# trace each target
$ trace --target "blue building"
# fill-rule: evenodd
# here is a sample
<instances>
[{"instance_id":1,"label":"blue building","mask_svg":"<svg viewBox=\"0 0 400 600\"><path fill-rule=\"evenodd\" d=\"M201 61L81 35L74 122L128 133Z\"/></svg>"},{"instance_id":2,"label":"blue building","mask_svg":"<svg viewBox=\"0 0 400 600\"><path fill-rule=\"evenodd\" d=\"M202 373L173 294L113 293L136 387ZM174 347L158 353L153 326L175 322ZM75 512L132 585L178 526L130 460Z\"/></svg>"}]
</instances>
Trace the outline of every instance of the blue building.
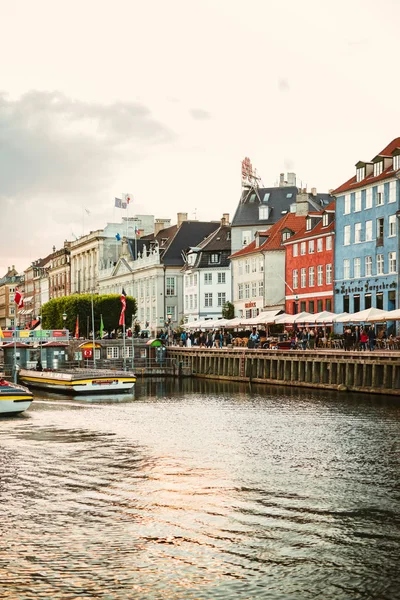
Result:
<instances>
[{"instance_id":1,"label":"blue building","mask_svg":"<svg viewBox=\"0 0 400 600\"><path fill-rule=\"evenodd\" d=\"M356 165L356 175L332 192L336 199L336 223L334 277L334 309L337 313L346 311L351 313L371 307L391 310L399 307L399 285L398 268L399 248L398 219L400 186L400 138L396 138L369 162L359 161Z\"/></svg>"}]
</instances>

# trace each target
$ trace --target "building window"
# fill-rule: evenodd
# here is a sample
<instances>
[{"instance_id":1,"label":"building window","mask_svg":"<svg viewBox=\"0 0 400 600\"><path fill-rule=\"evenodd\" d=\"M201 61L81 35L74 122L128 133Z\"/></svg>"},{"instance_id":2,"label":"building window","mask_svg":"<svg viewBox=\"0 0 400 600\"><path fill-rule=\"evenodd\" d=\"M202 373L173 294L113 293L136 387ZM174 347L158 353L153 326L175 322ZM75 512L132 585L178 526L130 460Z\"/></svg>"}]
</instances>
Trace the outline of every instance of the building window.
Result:
<instances>
[{"instance_id":1,"label":"building window","mask_svg":"<svg viewBox=\"0 0 400 600\"><path fill-rule=\"evenodd\" d=\"M383 245L384 239L384 219L382 218L378 218L377 221L377 245Z\"/></svg>"},{"instance_id":2,"label":"building window","mask_svg":"<svg viewBox=\"0 0 400 600\"><path fill-rule=\"evenodd\" d=\"M384 273L384 255L382 254L378 254L376 258L377 266L377 275L383 275Z\"/></svg>"},{"instance_id":3,"label":"building window","mask_svg":"<svg viewBox=\"0 0 400 600\"><path fill-rule=\"evenodd\" d=\"M350 225L346 225L345 227L344 225L344 245L350 245Z\"/></svg>"},{"instance_id":4,"label":"building window","mask_svg":"<svg viewBox=\"0 0 400 600\"><path fill-rule=\"evenodd\" d=\"M323 238L318 238L317 241L317 252L322 252L323 250Z\"/></svg>"},{"instance_id":5,"label":"building window","mask_svg":"<svg viewBox=\"0 0 400 600\"><path fill-rule=\"evenodd\" d=\"M365 240L367 241L371 241L372 239L372 220L368 220L365 224Z\"/></svg>"},{"instance_id":6,"label":"building window","mask_svg":"<svg viewBox=\"0 0 400 600\"><path fill-rule=\"evenodd\" d=\"M176 321L176 306L168 306L167 304L166 309L166 317L167 319L169 314L171 317L171 322Z\"/></svg>"},{"instance_id":7,"label":"building window","mask_svg":"<svg viewBox=\"0 0 400 600\"><path fill-rule=\"evenodd\" d=\"M218 284L225 284L226 282L226 273L218 273Z\"/></svg>"},{"instance_id":8,"label":"building window","mask_svg":"<svg viewBox=\"0 0 400 600\"><path fill-rule=\"evenodd\" d=\"M196 286L197 286L197 274L196 272L193 276L193 285Z\"/></svg>"},{"instance_id":9,"label":"building window","mask_svg":"<svg viewBox=\"0 0 400 600\"><path fill-rule=\"evenodd\" d=\"M308 245L308 250L309 254L313 254L314 252L314 240L309 240Z\"/></svg>"},{"instance_id":10,"label":"building window","mask_svg":"<svg viewBox=\"0 0 400 600\"><path fill-rule=\"evenodd\" d=\"M360 243L361 241L361 223L355 223L354 242L355 243Z\"/></svg>"},{"instance_id":11,"label":"building window","mask_svg":"<svg viewBox=\"0 0 400 600\"><path fill-rule=\"evenodd\" d=\"M241 300L243 299L243 283L239 283L241 284L238 284L238 299Z\"/></svg>"},{"instance_id":12,"label":"building window","mask_svg":"<svg viewBox=\"0 0 400 600\"><path fill-rule=\"evenodd\" d=\"M389 273L396 273L396 252L389 252L388 259L389 257Z\"/></svg>"},{"instance_id":13,"label":"building window","mask_svg":"<svg viewBox=\"0 0 400 600\"><path fill-rule=\"evenodd\" d=\"M360 212L361 210L361 191L357 191L356 193L355 191L355 203L354 212Z\"/></svg>"},{"instance_id":14,"label":"building window","mask_svg":"<svg viewBox=\"0 0 400 600\"><path fill-rule=\"evenodd\" d=\"M224 292L220 292L222 293L218 293L217 304L218 307L222 307L225 304L226 300L226 293Z\"/></svg>"},{"instance_id":15,"label":"building window","mask_svg":"<svg viewBox=\"0 0 400 600\"><path fill-rule=\"evenodd\" d=\"M243 261L239 261L238 264L238 274L241 275L243 274Z\"/></svg>"},{"instance_id":16,"label":"building window","mask_svg":"<svg viewBox=\"0 0 400 600\"><path fill-rule=\"evenodd\" d=\"M250 285L251 284L247 283L245 285L245 299L249 299L250 297Z\"/></svg>"},{"instance_id":17,"label":"building window","mask_svg":"<svg viewBox=\"0 0 400 600\"><path fill-rule=\"evenodd\" d=\"M306 221L306 230L309 231L311 230L311 227L312 223L311 218L307 218Z\"/></svg>"},{"instance_id":18,"label":"building window","mask_svg":"<svg viewBox=\"0 0 400 600\"><path fill-rule=\"evenodd\" d=\"M383 169L383 161L379 161L375 163L374 164L373 173L374 177L376 177L380 175L382 173Z\"/></svg>"},{"instance_id":19,"label":"building window","mask_svg":"<svg viewBox=\"0 0 400 600\"><path fill-rule=\"evenodd\" d=\"M349 279L350 277L350 260L348 259L344 259L343 264L343 278L345 279Z\"/></svg>"},{"instance_id":20,"label":"building window","mask_svg":"<svg viewBox=\"0 0 400 600\"><path fill-rule=\"evenodd\" d=\"M329 235L326 239L326 250L331 250L332 248L332 237L330 236Z\"/></svg>"},{"instance_id":21,"label":"building window","mask_svg":"<svg viewBox=\"0 0 400 600\"><path fill-rule=\"evenodd\" d=\"M207 285L211 285L212 283L212 273L208 272L206 273L204 273L204 284Z\"/></svg>"},{"instance_id":22,"label":"building window","mask_svg":"<svg viewBox=\"0 0 400 600\"><path fill-rule=\"evenodd\" d=\"M358 167L356 171L356 178L357 182L358 182L362 181L365 177L365 167Z\"/></svg>"},{"instance_id":23,"label":"building window","mask_svg":"<svg viewBox=\"0 0 400 600\"><path fill-rule=\"evenodd\" d=\"M365 259L365 276L368 277L368 276L372 276L372 257L370 256L366 256Z\"/></svg>"},{"instance_id":24,"label":"building window","mask_svg":"<svg viewBox=\"0 0 400 600\"><path fill-rule=\"evenodd\" d=\"M252 265L251 263L252 270L251 268L252 272L253 273L257 272L257 267L256 258L253 257L252 260Z\"/></svg>"},{"instance_id":25,"label":"building window","mask_svg":"<svg viewBox=\"0 0 400 600\"><path fill-rule=\"evenodd\" d=\"M197 294L194 294L193 296L194 304L194 308L196 311L197 307Z\"/></svg>"},{"instance_id":26,"label":"building window","mask_svg":"<svg viewBox=\"0 0 400 600\"><path fill-rule=\"evenodd\" d=\"M318 286L322 286L323 284L323 265L318 265L317 270L317 284Z\"/></svg>"},{"instance_id":27,"label":"building window","mask_svg":"<svg viewBox=\"0 0 400 600\"><path fill-rule=\"evenodd\" d=\"M396 202L396 183L395 181L391 181L389 187L389 198L388 202L391 203ZM398 156L400 160L400 155L398 155Z\"/></svg>"},{"instance_id":28,"label":"building window","mask_svg":"<svg viewBox=\"0 0 400 600\"><path fill-rule=\"evenodd\" d=\"M310 314L314 314L314 302L315 301L311 300L309 302L309 308L308 310Z\"/></svg>"},{"instance_id":29,"label":"building window","mask_svg":"<svg viewBox=\"0 0 400 600\"><path fill-rule=\"evenodd\" d=\"M372 189L371 187L366 190L366 204L365 208L368 209L372 208Z\"/></svg>"},{"instance_id":30,"label":"building window","mask_svg":"<svg viewBox=\"0 0 400 600\"><path fill-rule=\"evenodd\" d=\"M193 296L191 293L190 298L189 307L191 311L193 308Z\"/></svg>"},{"instance_id":31,"label":"building window","mask_svg":"<svg viewBox=\"0 0 400 600\"><path fill-rule=\"evenodd\" d=\"M186 294L185 296L185 310L187 311L189 308L189 298Z\"/></svg>"},{"instance_id":32,"label":"building window","mask_svg":"<svg viewBox=\"0 0 400 600\"><path fill-rule=\"evenodd\" d=\"M393 156L393 170L397 171L398 170L400 169L400 154Z\"/></svg>"},{"instance_id":33,"label":"building window","mask_svg":"<svg viewBox=\"0 0 400 600\"><path fill-rule=\"evenodd\" d=\"M332 309L332 303L331 299L326 299L326 309L327 311L331 311Z\"/></svg>"},{"instance_id":34,"label":"building window","mask_svg":"<svg viewBox=\"0 0 400 600\"><path fill-rule=\"evenodd\" d=\"M300 253L301 255L305 255L306 253L306 242L301 242L300 247Z\"/></svg>"},{"instance_id":35,"label":"building window","mask_svg":"<svg viewBox=\"0 0 400 600\"><path fill-rule=\"evenodd\" d=\"M118 359L119 357L119 347L115 347L109 346L107 348L107 359Z\"/></svg>"},{"instance_id":36,"label":"building window","mask_svg":"<svg viewBox=\"0 0 400 600\"><path fill-rule=\"evenodd\" d=\"M322 221L323 227L325 227L329 225L329 217L328 213L324 213L323 216Z\"/></svg>"},{"instance_id":37,"label":"building window","mask_svg":"<svg viewBox=\"0 0 400 600\"><path fill-rule=\"evenodd\" d=\"M214 264L218 264L220 261L220 254L214 253L210 255L210 263Z\"/></svg>"},{"instance_id":38,"label":"building window","mask_svg":"<svg viewBox=\"0 0 400 600\"><path fill-rule=\"evenodd\" d=\"M297 244L293 244L293 257L297 257L298 255L298 244L296 243Z\"/></svg>"},{"instance_id":39,"label":"building window","mask_svg":"<svg viewBox=\"0 0 400 600\"><path fill-rule=\"evenodd\" d=\"M350 211L351 203L351 196L349 195L345 195L344 202L344 214L350 214L351 210Z\"/></svg>"},{"instance_id":40,"label":"building window","mask_svg":"<svg viewBox=\"0 0 400 600\"><path fill-rule=\"evenodd\" d=\"M347 295L343 297L343 312L350 312L349 307L350 307L349 296Z\"/></svg>"},{"instance_id":41,"label":"building window","mask_svg":"<svg viewBox=\"0 0 400 600\"><path fill-rule=\"evenodd\" d=\"M353 297L353 311L356 312L360 311L360 296L359 294L355 294Z\"/></svg>"},{"instance_id":42,"label":"building window","mask_svg":"<svg viewBox=\"0 0 400 600\"><path fill-rule=\"evenodd\" d=\"M326 284L328 285L332 284L332 264L327 264L326 267Z\"/></svg>"},{"instance_id":43,"label":"building window","mask_svg":"<svg viewBox=\"0 0 400 600\"><path fill-rule=\"evenodd\" d=\"M213 294L211 293L205 293L205 299L204 306L207 307L212 307L212 298Z\"/></svg>"},{"instance_id":44,"label":"building window","mask_svg":"<svg viewBox=\"0 0 400 600\"><path fill-rule=\"evenodd\" d=\"M376 296L376 308L383 309L383 293L377 293Z\"/></svg>"},{"instance_id":45,"label":"building window","mask_svg":"<svg viewBox=\"0 0 400 600\"><path fill-rule=\"evenodd\" d=\"M376 197L376 205L379 206L383 205L384 203L384 196L382 191L378 191Z\"/></svg>"},{"instance_id":46,"label":"building window","mask_svg":"<svg viewBox=\"0 0 400 600\"><path fill-rule=\"evenodd\" d=\"M300 304L300 312L305 312L306 310L306 301L301 301Z\"/></svg>"},{"instance_id":47,"label":"building window","mask_svg":"<svg viewBox=\"0 0 400 600\"><path fill-rule=\"evenodd\" d=\"M257 282L252 282L251 287L251 295L253 298L257 296Z\"/></svg>"},{"instance_id":48,"label":"building window","mask_svg":"<svg viewBox=\"0 0 400 600\"><path fill-rule=\"evenodd\" d=\"M269 216L269 207L267 206L261 206L263 205L259 206L259 220L268 220Z\"/></svg>"},{"instance_id":49,"label":"building window","mask_svg":"<svg viewBox=\"0 0 400 600\"><path fill-rule=\"evenodd\" d=\"M397 236L396 235L396 215L390 215L389 218L389 237Z\"/></svg>"},{"instance_id":50,"label":"building window","mask_svg":"<svg viewBox=\"0 0 400 600\"><path fill-rule=\"evenodd\" d=\"M370 294L365 294L364 299L364 308L367 309L372 307L372 295Z\"/></svg>"},{"instance_id":51,"label":"building window","mask_svg":"<svg viewBox=\"0 0 400 600\"><path fill-rule=\"evenodd\" d=\"M354 258L354 278L357 278L361 277L361 260L359 257L355 257L357 258Z\"/></svg>"},{"instance_id":52,"label":"building window","mask_svg":"<svg viewBox=\"0 0 400 600\"><path fill-rule=\"evenodd\" d=\"M305 288L306 286L306 268L301 268L301 288Z\"/></svg>"},{"instance_id":53,"label":"building window","mask_svg":"<svg viewBox=\"0 0 400 600\"><path fill-rule=\"evenodd\" d=\"M317 313L322 312L323 310L323 302L320 298L320 300L317 300Z\"/></svg>"},{"instance_id":54,"label":"building window","mask_svg":"<svg viewBox=\"0 0 400 600\"><path fill-rule=\"evenodd\" d=\"M292 273L292 283L293 289L297 289L298 287L298 271L296 268Z\"/></svg>"},{"instance_id":55,"label":"building window","mask_svg":"<svg viewBox=\"0 0 400 600\"><path fill-rule=\"evenodd\" d=\"M246 230L248 231L242 231L242 246L244 246L248 245L251 241L251 231Z\"/></svg>"},{"instance_id":56,"label":"building window","mask_svg":"<svg viewBox=\"0 0 400 600\"><path fill-rule=\"evenodd\" d=\"M174 277L166 277L166 295L169 296L175 296L176 294L176 278Z\"/></svg>"},{"instance_id":57,"label":"building window","mask_svg":"<svg viewBox=\"0 0 400 600\"><path fill-rule=\"evenodd\" d=\"M309 286L312 287L315 285L315 268L313 267L309 267Z\"/></svg>"},{"instance_id":58,"label":"building window","mask_svg":"<svg viewBox=\"0 0 400 600\"><path fill-rule=\"evenodd\" d=\"M263 281L259 281L259 285L258 283L259 289L259 296L263 297L264 291L264 283Z\"/></svg>"},{"instance_id":59,"label":"building window","mask_svg":"<svg viewBox=\"0 0 400 600\"><path fill-rule=\"evenodd\" d=\"M249 259L246 259L245 262L245 274L249 274L250 272L250 263Z\"/></svg>"}]
</instances>

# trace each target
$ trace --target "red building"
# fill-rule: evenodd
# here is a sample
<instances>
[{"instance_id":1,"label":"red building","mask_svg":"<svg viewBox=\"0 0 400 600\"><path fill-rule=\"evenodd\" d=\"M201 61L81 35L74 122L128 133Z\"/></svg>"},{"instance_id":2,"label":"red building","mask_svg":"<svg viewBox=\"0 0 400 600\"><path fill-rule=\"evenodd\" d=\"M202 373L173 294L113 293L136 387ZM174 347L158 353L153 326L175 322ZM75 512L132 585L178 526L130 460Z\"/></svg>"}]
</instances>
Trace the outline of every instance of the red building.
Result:
<instances>
[{"instance_id":1,"label":"red building","mask_svg":"<svg viewBox=\"0 0 400 600\"><path fill-rule=\"evenodd\" d=\"M288 314L295 314L305 311L312 313L333 310L334 243L335 225L335 201L333 201L321 212L310 212L306 219L306 228L292 236L285 242L286 250L286 261L285 278L286 284L285 309Z\"/></svg>"}]
</instances>

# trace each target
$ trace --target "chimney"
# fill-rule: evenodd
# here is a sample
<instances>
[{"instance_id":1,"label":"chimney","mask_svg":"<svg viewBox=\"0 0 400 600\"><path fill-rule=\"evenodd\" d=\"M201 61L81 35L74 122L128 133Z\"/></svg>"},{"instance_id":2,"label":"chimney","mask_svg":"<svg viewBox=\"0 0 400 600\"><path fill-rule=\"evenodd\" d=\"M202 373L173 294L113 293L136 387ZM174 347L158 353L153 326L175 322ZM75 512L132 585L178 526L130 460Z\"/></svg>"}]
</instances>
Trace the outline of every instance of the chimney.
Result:
<instances>
[{"instance_id":1,"label":"chimney","mask_svg":"<svg viewBox=\"0 0 400 600\"><path fill-rule=\"evenodd\" d=\"M296 174L293 172L288 172L287 177L288 177L287 181L287 185L290 186L296 186Z\"/></svg>"},{"instance_id":2,"label":"chimney","mask_svg":"<svg viewBox=\"0 0 400 600\"><path fill-rule=\"evenodd\" d=\"M317 189L316 187L312 187L311 190L311 194L315 197L317 194Z\"/></svg>"},{"instance_id":3,"label":"chimney","mask_svg":"<svg viewBox=\"0 0 400 600\"><path fill-rule=\"evenodd\" d=\"M157 236L160 231L165 228L163 219L155 219L154 224L154 235Z\"/></svg>"},{"instance_id":4,"label":"chimney","mask_svg":"<svg viewBox=\"0 0 400 600\"><path fill-rule=\"evenodd\" d=\"M53 254L56 250L56 248L54 244L52 248Z\"/></svg>"},{"instance_id":5,"label":"chimney","mask_svg":"<svg viewBox=\"0 0 400 600\"><path fill-rule=\"evenodd\" d=\"M279 186L280 187L284 187L285 185L284 177L284 173L280 173Z\"/></svg>"},{"instance_id":6,"label":"chimney","mask_svg":"<svg viewBox=\"0 0 400 600\"><path fill-rule=\"evenodd\" d=\"M222 215L221 222L221 226L229 225L229 213L225 213Z\"/></svg>"},{"instance_id":7,"label":"chimney","mask_svg":"<svg viewBox=\"0 0 400 600\"><path fill-rule=\"evenodd\" d=\"M296 195L296 215L299 216L307 216L308 212L309 205L308 204L308 195L305 190L304 188L301 192Z\"/></svg>"},{"instance_id":8,"label":"chimney","mask_svg":"<svg viewBox=\"0 0 400 600\"><path fill-rule=\"evenodd\" d=\"M180 212L181 213L177 213L177 221L178 229L182 224L183 222L187 221L188 213L184 213Z\"/></svg>"}]
</instances>

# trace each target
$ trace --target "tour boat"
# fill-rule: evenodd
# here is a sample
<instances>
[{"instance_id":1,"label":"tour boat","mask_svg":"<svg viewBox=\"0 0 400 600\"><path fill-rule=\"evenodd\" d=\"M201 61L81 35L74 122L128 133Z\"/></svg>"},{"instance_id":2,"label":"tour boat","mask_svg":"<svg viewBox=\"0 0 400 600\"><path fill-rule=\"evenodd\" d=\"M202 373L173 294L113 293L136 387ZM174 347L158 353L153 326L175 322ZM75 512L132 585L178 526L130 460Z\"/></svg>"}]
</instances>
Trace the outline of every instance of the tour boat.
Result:
<instances>
[{"instance_id":1,"label":"tour boat","mask_svg":"<svg viewBox=\"0 0 400 600\"><path fill-rule=\"evenodd\" d=\"M58 370L46 370L40 371L21 368L19 374L19 379L26 385L40 388L62 393L66 392L77 394L114 393L128 392L132 389L136 381L136 376L122 371L88 370L90 369L77 368L66 371Z\"/></svg>"},{"instance_id":2,"label":"tour boat","mask_svg":"<svg viewBox=\"0 0 400 600\"><path fill-rule=\"evenodd\" d=\"M30 390L21 385L15 384L4 379L0 378L0 414L12 414L24 412L31 404L33 400L33 396Z\"/></svg>"}]
</instances>

